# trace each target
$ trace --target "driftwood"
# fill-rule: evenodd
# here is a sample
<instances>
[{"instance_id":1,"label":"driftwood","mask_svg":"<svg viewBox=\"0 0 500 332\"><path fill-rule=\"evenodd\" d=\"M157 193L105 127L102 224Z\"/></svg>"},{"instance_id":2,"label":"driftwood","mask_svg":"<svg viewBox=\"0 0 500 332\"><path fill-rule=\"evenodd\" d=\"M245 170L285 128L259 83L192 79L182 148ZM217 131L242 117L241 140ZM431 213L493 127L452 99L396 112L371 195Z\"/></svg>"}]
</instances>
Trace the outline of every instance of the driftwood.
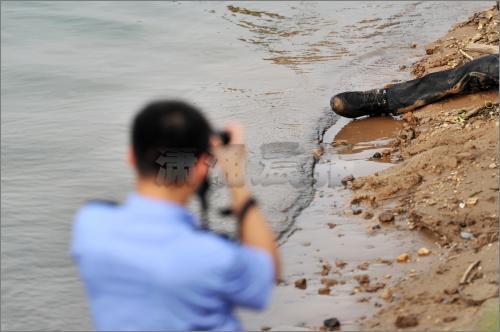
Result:
<instances>
[{"instance_id":1,"label":"driftwood","mask_svg":"<svg viewBox=\"0 0 500 332\"><path fill-rule=\"evenodd\" d=\"M461 49L459 49L459 51L463 56L472 61L473 59L474 61L473 57L468 54Z\"/></svg>"},{"instance_id":2,"label":"driftwood","mask_svg":"<svg viewBox=\"0 0 500 332\"><path fill-rule=\"evenodd\" d=\"M469 266L464 273L461 279L460 280L460 285L466 284L470 282L471 276L473 270L478 267L481 261L479 260L478 260L469 265Z\"/></svg>"},{"instance_id":3,"label":"driftwood","mask_svg":"<svg viewBox=\"0 0 500 332\"><path fill-rule=\"evenodd\" d=\"M475 43L471 43L465 46L465 50L484 54L498 54L499 52L499 48L498 46L490 45Z\"/></svg>"},{"instance_id":4,"label":"driftwood","mask_svg":"<svg viewBox=\"0 0 500 332\"><path fill-rule=\"evenodd\" d=\"M466 112L464 116L463 115L464 120L466 120L476 115L485 107L483 106L478 106Z\"/></svg>"}]
</instances>

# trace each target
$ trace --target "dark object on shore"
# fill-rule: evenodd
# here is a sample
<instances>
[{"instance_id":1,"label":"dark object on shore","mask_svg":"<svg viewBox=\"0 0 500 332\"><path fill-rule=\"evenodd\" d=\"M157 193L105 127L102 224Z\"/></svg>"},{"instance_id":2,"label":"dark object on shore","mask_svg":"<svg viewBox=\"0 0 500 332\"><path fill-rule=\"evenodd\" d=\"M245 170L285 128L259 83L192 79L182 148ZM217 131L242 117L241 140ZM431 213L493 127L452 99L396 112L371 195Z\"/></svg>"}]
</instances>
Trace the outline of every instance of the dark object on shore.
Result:
<instances>
[{"instance_id":1,"label":"dark object on shore","mask_svg":"<svg viewBox=\"0 0 500 332\"><path fill-rule=\"evenodd\" d=\"M429 74L421 78L401 83L393 84L386 88L366 91L344 92L333 96L330 102L332 110L343 117L354 118L367 115L379 115L385 113L407 112L450 96L473 93L479 91L494 89L498 89L499 83L499 63L498 54L481 57L452 69Z\"/></svg>"},{"instance_id":2,"label":"dark object on shore","mask_svg":"<svg viewBox=\"0 0 500 332\"><path fill-rule=\"evenodd\" d=\"M418 319L416 315L409 315L405 316L398 316L395 322L396 327L398 328L402 328L413 327L418 325Z\"/></svg>"},{"instance_id":3,"label":"dark object on shore","mask_svg":"<svg viewBox=\"0 0 500 332\"><path fill-rule=\"evenodd\" d=\"M304 278L302 278L295 281L295 287L301 289L306 289L307 287L307 280Z\"/></svg>"},{"instance_id":4,"label":"dark object on shore","mask_svg":"<svg viewBox=\"0 0 500 332\"><path fill-rule=\"evenodd\" d=\"M379 152L375 152L372 157L374 159L378 159L382 158L382 154Z\"/></svg>"},{"instance_id":5,"label":"dark object on shore","mask_svg":"<svg viewBox=\"0 0 500 332\"><path fill-rule=\"evenodd\" d=\"M341 324L337 318L329 318L331 319L326 319L323 324L323 325L327 330L328 331L332 331L337 330L339 329Z\"/></svg>"}]
</instances>

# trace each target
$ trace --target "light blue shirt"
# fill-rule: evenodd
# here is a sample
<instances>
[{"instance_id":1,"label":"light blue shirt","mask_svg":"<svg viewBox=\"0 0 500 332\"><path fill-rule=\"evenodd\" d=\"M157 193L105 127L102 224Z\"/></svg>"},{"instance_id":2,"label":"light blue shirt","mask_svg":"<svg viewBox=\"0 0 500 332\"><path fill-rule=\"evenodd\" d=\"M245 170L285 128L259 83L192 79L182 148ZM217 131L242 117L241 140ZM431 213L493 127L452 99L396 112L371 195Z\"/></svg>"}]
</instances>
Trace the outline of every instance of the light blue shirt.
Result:
<instances>
[{"instance_id":1,"label":"light blue shirt","mask_svg":"<svg viewBox=\"0 0 500 332\"><path fill-rule=\"evenodd\" d=\"M274 269L271 256L264 251L231 242L209 232L201 230L198 221L185 207L172 203L151 199L131 193L124 205L113 205L98 203L90 203L80 209L75 218L71 253L79 268L89 299L93 321L97 330L117 331L122 330L146 331L215 330L226 331L243 330L234 312L238 306L262 310L269 301L274 282Z\"/></svg>"}]
</instances>

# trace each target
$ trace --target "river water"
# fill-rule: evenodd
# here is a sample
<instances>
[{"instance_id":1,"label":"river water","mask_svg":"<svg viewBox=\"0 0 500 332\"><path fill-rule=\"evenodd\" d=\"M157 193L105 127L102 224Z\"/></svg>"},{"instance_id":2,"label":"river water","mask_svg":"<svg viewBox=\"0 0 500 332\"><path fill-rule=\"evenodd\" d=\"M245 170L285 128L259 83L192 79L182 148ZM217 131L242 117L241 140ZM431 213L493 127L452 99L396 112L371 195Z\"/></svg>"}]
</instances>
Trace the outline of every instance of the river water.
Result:
<instances>
[{"instance_id":1,"label":"river water","mask_svg":"<svg viewBox=\"0 0 500 332\"><path fill-rule=\"evenodd\" d=\"M72 214L88 198L123 199L132 186L132 175L125 161L130 120L139 107L152 98L164 97L185 99L199 106L216 126L237 118L247 127L250 177L255 191L277 234L286 232L296 216L312 200L311 154L322 131L336 120L329 110L329 97L342 90L373 88L394 80L409 79L409 74L398 70L400 65L409 65L424 52L421 48L410 48L411 43L422 45L439 37L454 23L467 17L475 10L488 8L493 2L212 2L51 2L10 1L1 3L1 324L3 330L57 329L86 330L91 328L86 301L75 269L67 255ZM213 216L214 228L231 231L233 223ZM212 197L215 206L224 206L224 193L219 189Z\"/></svg>"}]
</instances>

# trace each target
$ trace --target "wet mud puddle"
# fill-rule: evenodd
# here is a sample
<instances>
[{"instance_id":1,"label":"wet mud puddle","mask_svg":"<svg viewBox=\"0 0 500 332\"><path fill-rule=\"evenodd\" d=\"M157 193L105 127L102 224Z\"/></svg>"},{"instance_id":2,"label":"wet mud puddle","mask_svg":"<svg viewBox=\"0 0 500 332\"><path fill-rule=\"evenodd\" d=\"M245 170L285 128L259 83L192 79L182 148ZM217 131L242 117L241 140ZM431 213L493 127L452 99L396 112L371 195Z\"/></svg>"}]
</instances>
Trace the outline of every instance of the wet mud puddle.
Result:
<instances>
[{"instance_id":1,"label":"wet mud puddle","mask_svg":"<svg viewBox=\"0 0 500 332\"><path fill-rule=\"evenodd\" d=\"M401 278L409 278L425 266L435 258L412 255L411 263L397 263L395 258L403 252L415 253L420 247L435 248L432 240L421 236L416 233L380 224L376 215L367 219L366 212L350 205L352 191L342 184L342 179L350 174L356 177L369 175L391 166L397 156L385 157L383 153L402 126L401 121L388 117L379 117L354 120L341 118L324 134L322 146L324 150L315 167L315 196L311 204L297 218L295 227L281 247L284 282L276 288L270 308L266 312L258 314L244 311L240 314L248 330L318 330L326 319L335 317L340 321L342 330L357 330L362 320L368 317L385 304L391 297L398 298L387 289Z\"/></svg>"}]
</instances>

